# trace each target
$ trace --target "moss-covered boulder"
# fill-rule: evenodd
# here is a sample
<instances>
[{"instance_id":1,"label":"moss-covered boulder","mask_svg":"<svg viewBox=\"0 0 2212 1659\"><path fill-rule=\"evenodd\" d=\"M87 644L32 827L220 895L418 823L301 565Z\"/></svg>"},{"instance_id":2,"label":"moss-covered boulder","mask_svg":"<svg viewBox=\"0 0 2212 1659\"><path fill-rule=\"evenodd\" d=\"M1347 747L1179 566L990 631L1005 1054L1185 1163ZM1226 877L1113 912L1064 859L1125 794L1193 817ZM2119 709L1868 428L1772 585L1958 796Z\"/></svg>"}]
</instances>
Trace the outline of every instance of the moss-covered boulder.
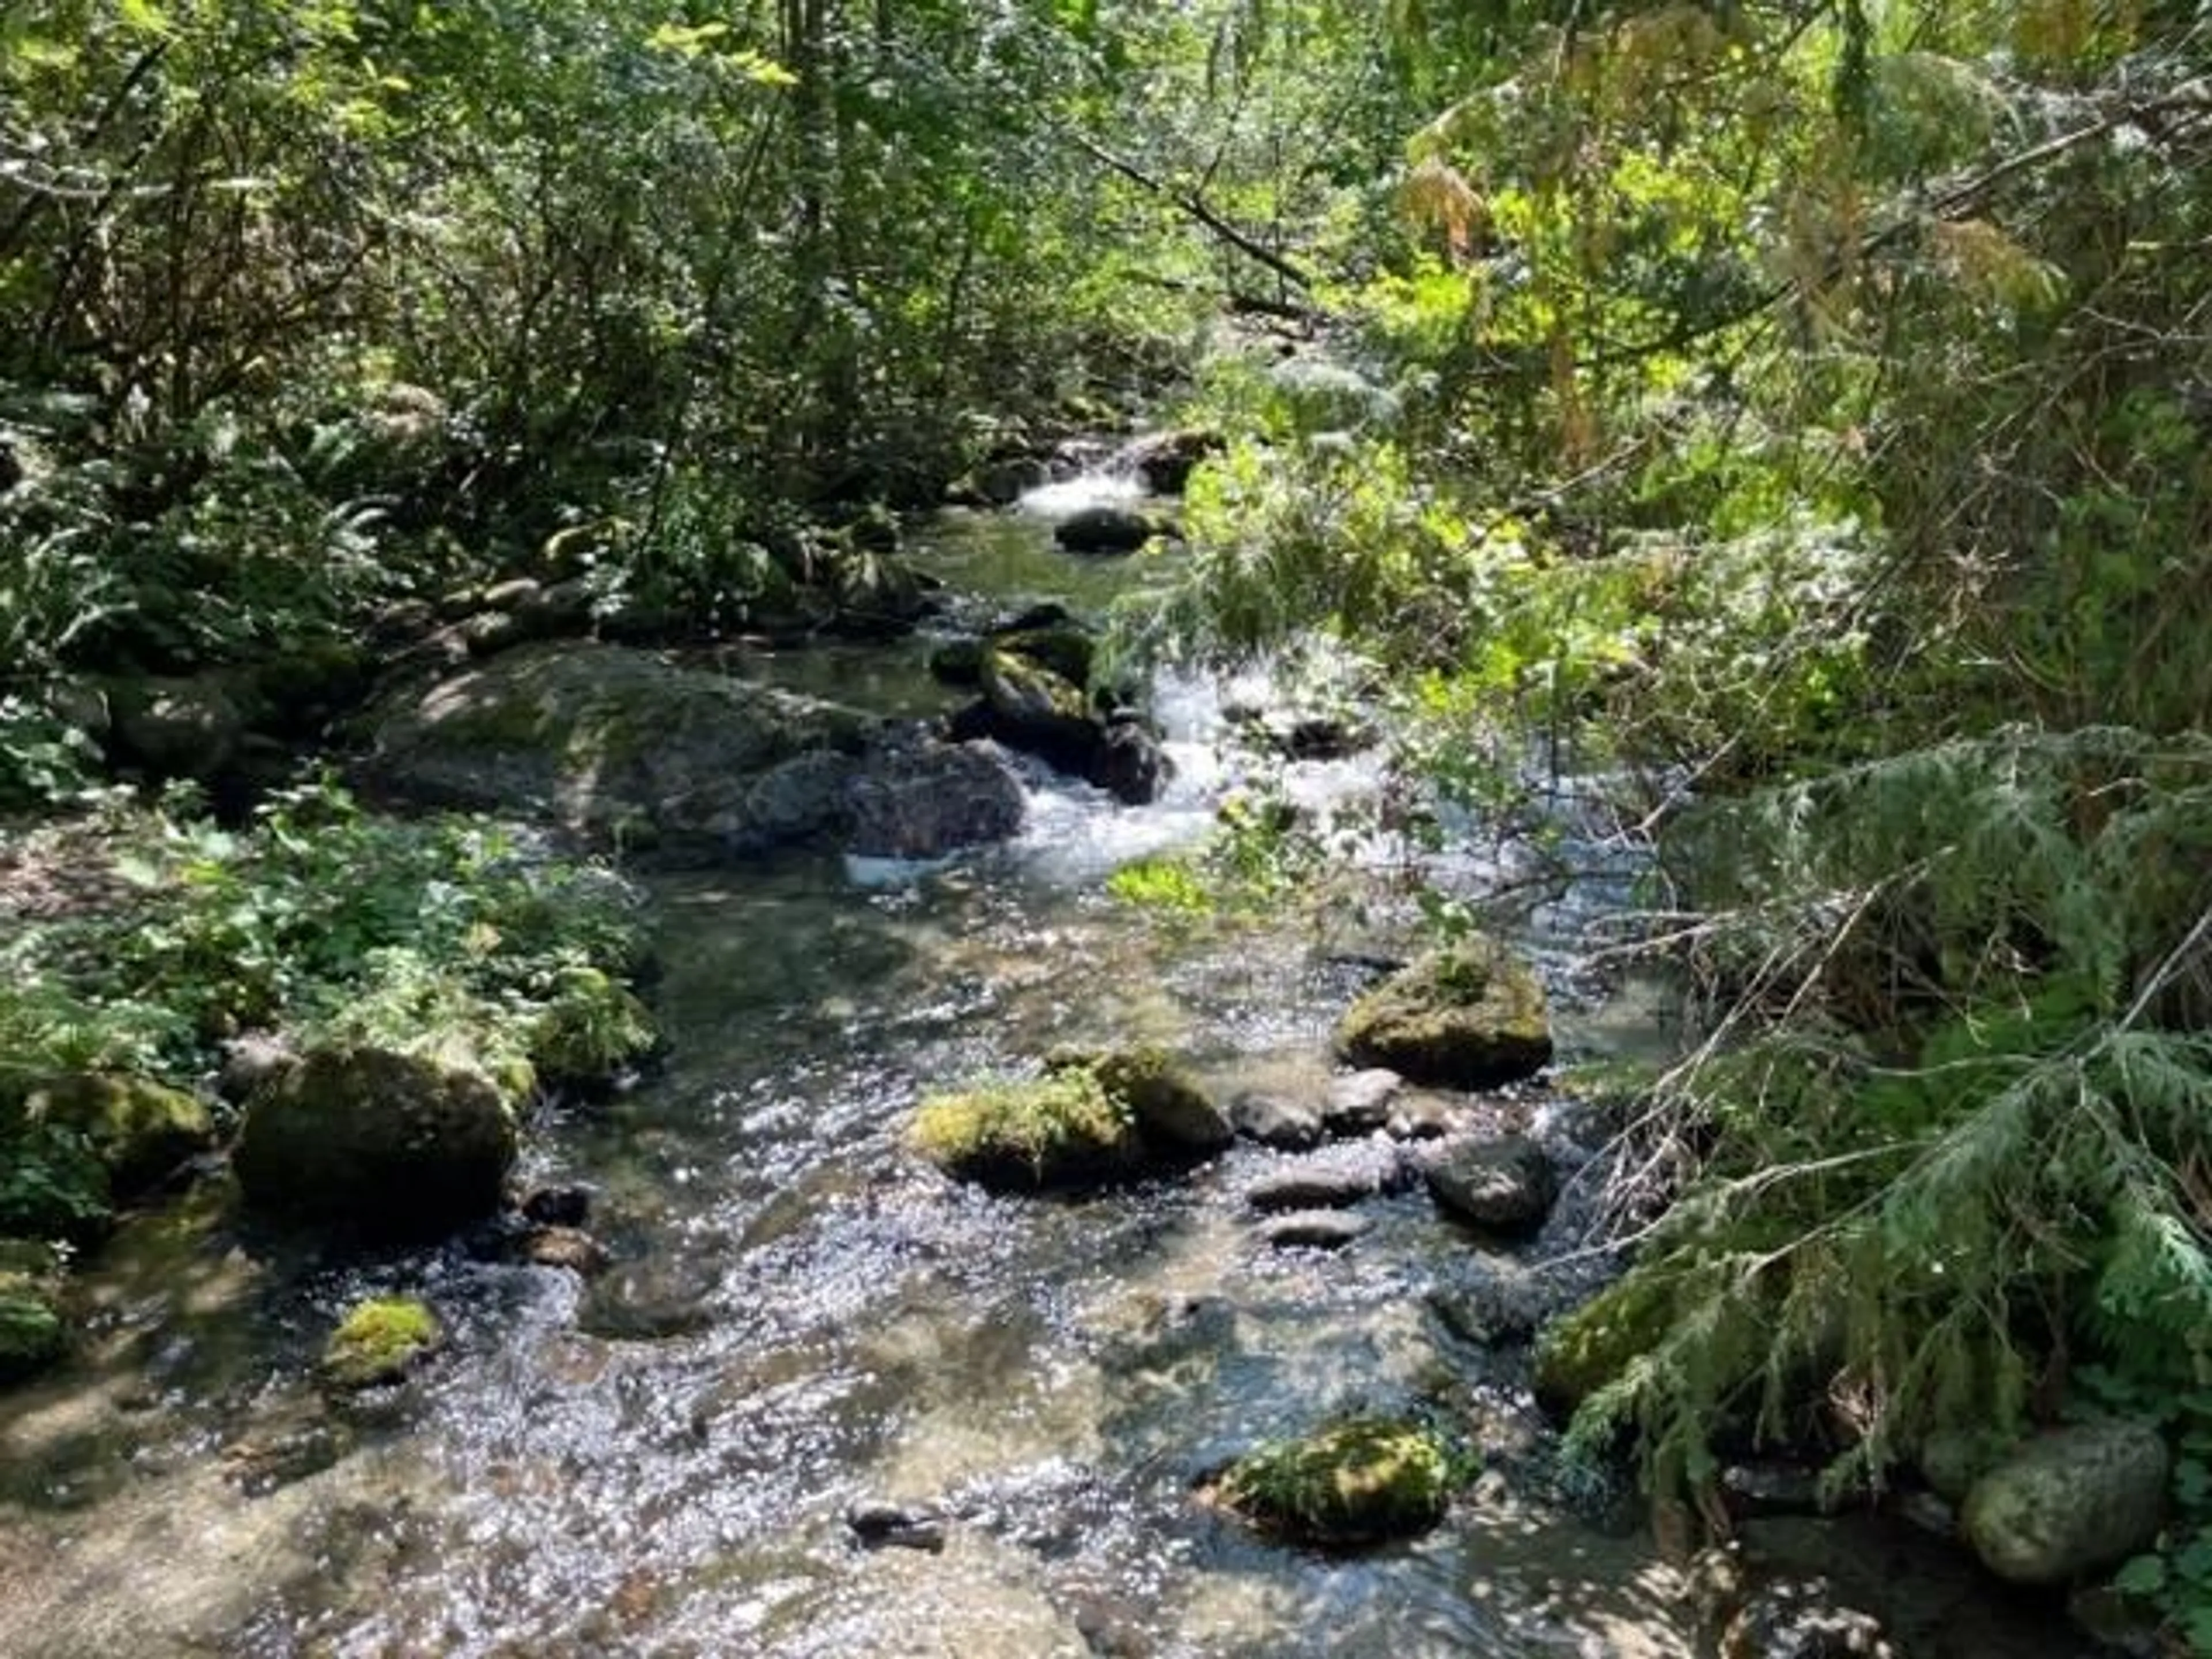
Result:
<instances>
[{"instance_id":1,"label":"moss-covered boulder","mask_svg":"<svg viewBox=\"0 0 2212 1659\"><path fill-rule=\"evenodd\" d=\"M2165 1516L2172 1455L2157 1427L2144 1422L2107 1421L2074 1425L2027 1441L1974 1482L1960 1512L1963 1534L1990 1571L2014 1583L2057 1584L2115 1564L2148 1547L2157 1536Z\"/></svg>"},{"instance_id":2,"label":"moss-covered boulder","mask_svg":"<svg viewBox=\"0 0 2212 1659\"><path fill-rule=\"evenodd\" d=\"M1359 1418L1346 1420L1302 1438L1266 1445L1239 1459L1218 1479L1214 1495L1221 1504L1265 1532L1302 1545L1347 1546L1418 1535L1440 1522L1449 1506L1454 1482L1452 1457L1436 1433L1420 1424L1388 1418Z\"/></svg>"},{"instance_id":3,"label":"moss-covered boulder","mask_svg":"<svg viewBox=\"0 0 2212 1659\"><path fill-rule=\"evenodd\" d=\"M1533 970L1494 940L1478 936L1420 959L1360 997L1346 1013L1336 1032L1337 1052L1354 1066L1387 1067L1417 1084L1467 1089L1489 1088L1528 1077L1551 1061L1553 1051L1543 986Z\"/></svg>"},{"instance_id":4,"label":"moss-covered boulder","mask_svg":"<svg viewBox=\"0 0 2212 1659\"><path fill-rule=\"evenodd\" d=\"M1538 1403L1556 1419L1565 1420L1595 1392L1618 1379L1633 1360L1652 1349L1666 1334L1675 1310L1674 1287L1666 1280L1632 1271L1578 1308L1550 1322L1540 1334L1534 1350L1533 1385Z\"/></svg>"},{"instance_id":5,"label":"moss-covered boulder","mask_svg":"<svg viewBox=\"0 0 2212 1659\"><path fill-rule=\"evenodd\" d=\"M55 1291L58 1274L52 1254L43 1246L18 1241L0 1241L0 1385L15 1382L44 1369L60 1359L67 1346L66 1331L57 1305Z\"/></svg>"},{"instance_id":6,"label":"moss-covered boulder","mask_svg":"<svg viewBox=\"0 0 2212 1659\"><path fill-rule=\"evenodd\" d=\"M999 1190L1063 1188L1091 1185L1126 1177L1142 1167L1145 1148L1133 1111L1104 1088L1093 1070L1079 1066L1053 1071L1036 1079L1005 1081L926 1097L914 1118L909 1136L915 1151L951 1175Z\"/></svg>"},{"instance_id":7,"label":"moss-covered boulder","mask_svg":"<svg viewBox=\"0 0 2212 1659\"><path fill-rule=\"evenodd\" d=\"M326 1224L376 1237L431 1237L495 1209L518 1147L514 1121L497 1086L479 1071L371 1047L339 1046L313 1050L270 1083L250 1103L232 1160L246 1199L254 1207L300 1222Z\"/></svg>"},{"instance_id":8,"label":"moss-covered boulder","mask_svg":"<svg viewBox=\"0 0 2212 1659\"><path fill-rule=\"evenodd\" d=\"M1089 1069L1109 1097L1126 1105L1148 1153L1165 1160L1185 1155L1201 1157L1232 1145L1236 1132L1226 1114L1188 1072L1164 1050L1150 1045L1101 1053L1060 1050L1048 1057L1047 1066L1054 1071Z\"/></svg>"},{"instance_id":9,"label":"moss-covered boulder","mask_svg":"<svg viewBox=\"0 0 2212 1659\"><path fill-rule=\"evenodd\" d=\"M1084 686L1029 656L994 647L985 653L980 671L980 685L991 717L993 734L1012 746L1038 754L1065 769L1083 771L1100 738L1103 726L1091 711Z\"/></svg>"},{"instance_id":10,"label":"moss-covered boulder","mask_svg":"<svg viewBox=\"0 0 2212 1659\"><path fill-rule=\"evenodd\" d=\"M113 1195L125 1200L152 1188L215 1142L215 1126L206 1106L194 1096L139 1077L115 1073L77 1073L52 1076L35 1085L25 1097L21 1112L27 1121L46 1124L79 1135L107 1170Z\"/></svg>"},{"instance_id":11,"label":"moss-covered boulder","mask_svg":"<svg viewBox=\"0 0 2212 1659\"><path fill-rule=\"evenodd\" d=\"M327 1341L319 1366L324 1380L334 1388L351 1391L400 1382L442 1344L442 1331L433 1312L422 1301L407 1297L378 1297L362 1301L352 1308Z\"/></svg>"}]
</instances>

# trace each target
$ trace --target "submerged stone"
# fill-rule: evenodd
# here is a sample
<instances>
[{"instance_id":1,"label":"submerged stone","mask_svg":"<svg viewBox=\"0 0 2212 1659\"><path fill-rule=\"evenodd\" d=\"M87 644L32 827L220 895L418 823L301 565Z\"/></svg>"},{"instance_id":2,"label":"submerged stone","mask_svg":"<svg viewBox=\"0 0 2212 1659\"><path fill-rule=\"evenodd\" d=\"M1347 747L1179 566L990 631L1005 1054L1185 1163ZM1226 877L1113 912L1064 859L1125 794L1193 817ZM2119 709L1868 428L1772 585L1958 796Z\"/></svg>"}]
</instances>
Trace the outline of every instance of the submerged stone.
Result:
<instances>
[{"instance_id":1,"label":"submerged stone","mask_svg":"<svg viewBox=\"0 0 2212 1659\"><path fill-rule=\"evenodd\" d=\"M1266 1445L1238 1460L1221 1477L1215 1490L1219 1502L1261 1529L1292 1542L1326 1546L1353 1545L1416 1535L1436 1525L1449 1507L1453 1481L1452 1459L1435 1433L1421 1425L1388 1418L1358 1418L1335 1425L1300 1439Z\"/></svg>"},{"instance_id":2,"label":"submerged stone","mask_svg":"<svg viewBox=\"0 0 2212 1659\"><path fill-rule=\"evenodd\" d=\"M1494 941L1479 936L1422 958L1357 1000L1339 1024L1335 1042L1340 1055L1356 1065L1389 1068L1417 1083L1469 1090L1492 1087L1530 1076L1552 1060L1553 1047L1543 986L1532 969Z\"/></svg>"},{"instance_id":3,"label":"submerged stone","mask_svg":"<svg viewBox=\"0 0 2212 1659\"><path fill-rule=\"evenodd\" d=\"M1558 1188L1551 1159L1539 1143L1524 1135L1509 1135L1490 1140L1464 1142L1447 1151L1425 1172L1428 1188L1437 1206L1449 1215L1486 1231L1520 1235L1539 1228L1550 1212Z\"/></svg>"},{"instance_id":4,"label":"submerged stone","mask_svg":"<svg viewBox=\"0 0 2212 1659\"><path fill-rule=\"evenodd\" d=\"M1164 521L1139 509L1099 504L1082 509L1058 524L1054 535L1058 544L1067 551L1087 554L1115 554L1133 552L1157 537L1168 533L1170 527Z\"/></svg>"},{"instance_id":5,"label":"submerged stone","mask_svg":"<svg viewBox=\"0 0 2212 1659\"><path fill-rule=\"evenodd\" d=\"M1301 1211L1274 1216L1259 1227L1259 1235L1265 1243L1274 1248L1334 1250L1347 1248L1369 1231L1371 1224L1367 1218L1340 1208Z\"/></svg>"}]
</instances>

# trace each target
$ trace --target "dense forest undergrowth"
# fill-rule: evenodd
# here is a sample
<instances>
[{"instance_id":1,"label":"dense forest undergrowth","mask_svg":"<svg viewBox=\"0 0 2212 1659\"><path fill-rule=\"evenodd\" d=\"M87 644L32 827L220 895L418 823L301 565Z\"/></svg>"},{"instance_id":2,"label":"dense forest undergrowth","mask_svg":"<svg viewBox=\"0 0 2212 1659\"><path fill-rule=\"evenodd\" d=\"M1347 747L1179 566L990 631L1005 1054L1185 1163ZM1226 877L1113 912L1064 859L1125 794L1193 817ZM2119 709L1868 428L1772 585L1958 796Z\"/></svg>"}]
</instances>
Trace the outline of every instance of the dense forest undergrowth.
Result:
<instances>
[{"instance_id":1,"label":"dense forest undergrowth","mask_svg":"<svg viewBox=\"0 0 2212 1659\"><path fill-rule=\"evenodd\" d=\"M25 821L181 775L264 806L241 842L173 804L135 822L203 897L125 942L20 928L0 1008L0 1094L57 1067L131 1063L182 1078L284 992L309 1011L356 997L364 964L430 1006L422 975L528 1024L622 954L605 939L531 939L534 876L447 829L368 828L341 799L266 791L365 696L380 661L516 579L582 629L643 641L896 627L916 606L896 514L1002 491L1058 439L1160 401L1231 440L1191 480L1189 573L1169 604L1121 619L1128 651L1231 657L1319 636L1373 666L1418 831L1457 805L1524 812L1531 745L1615 781L1622 824L1653 860L1648 903L1598 945L1665 963L1699 1010L1695 1052L1644 1089L1622 1133L1675 1203L1639 1234L1630 1274L1547 1341L1579 1379L1577 1444L1633 1443L1656 1499L1694 1513L1729 1450L1760 1439L1818 1451L1839 1491L1883 1491L1961 1430L1993 1446L2063 1419L2116 1414L2156 1423L2173 1454L2171 1520L2122 1578L2198 1652L2212 1643L2212 15L2186 0L1396 3L1239 0L1167 9L1085 0L608 8L568 0L441 6L76 0L0 21L0 800ZM308 906L320 868L394 870L416 884L368 921ZM1243 871L1325 854L1326 833L1255 814L1229 857ZM71 1149L16 1138L9 1193L46 1184ZM267 956L257 1007L209 1007L211 984ZM1224 310L1280 324L1267 344L1218 348Z\"/></svg>"}]
</instances>

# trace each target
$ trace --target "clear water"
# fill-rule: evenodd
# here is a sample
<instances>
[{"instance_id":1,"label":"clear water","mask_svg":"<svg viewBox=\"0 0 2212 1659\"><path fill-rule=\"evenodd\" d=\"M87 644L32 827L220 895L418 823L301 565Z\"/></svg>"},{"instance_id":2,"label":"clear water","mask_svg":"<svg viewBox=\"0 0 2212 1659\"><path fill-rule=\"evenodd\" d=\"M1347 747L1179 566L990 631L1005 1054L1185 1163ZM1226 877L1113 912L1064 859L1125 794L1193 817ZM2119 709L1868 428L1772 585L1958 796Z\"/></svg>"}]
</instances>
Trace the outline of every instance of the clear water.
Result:
<instances>
[{"instance_id":1,"label":"clear water","mask_svg":"<svg viewBox=\"0 0 2212 1659\"><path fill-rule=\"evenodd\" d=\"M534 1135L530 1177L590 1182L616 1265L600 1279L471 1261L459 1248L337 1262L236 1224L213 1188L183 1209L136 1223L88 1278L96 1339L81 1364L0 1401L0 1654L14 1659L185 1656L1681 1656L1692 1651L1678 1577L1633 1527L1600 1528L1561 1494L1512 1358L1475 1351L1441 1325L1426 1299L1481 1260L1419 1194L1369 1200L1374 1230L1343 1255L1272 1251L1257 1241L1241 1192L1276 1156L1244 1146L1187 1178L1076 1203L989 1198L941 1178L902 1149L902 1122L924 1088L1027 1059L1057 1041L1157 1040L1186 1051L1218 1088L1319 1086L1328 1028L1357 981L1297 933L1164 935L1103 896L1099 878L1121 860L1196 834L1231 774L1213 756L1219 698L1189 683L1166 694L1182 777L1160 805L1136 811L1038 775L1030 830L1015 844L927 869L814 857L659 882L661 1012L675 1047L665 1074L610 1107L552 1115ZM1194 1485L1241 1449L1352 1406L1430 1411L1482 1453L1490 1472L1436 1532L1413 1544L1332 1559L1261 1544L1194 1501ZM391 1402L337 1409L319 1398L308 1368L337 1310L368 1287L424 1293L449 1325L451 1350ZM947 579L993 595L1079 588L1097 570L1052 554L1034 517L954 520L935 546ZM1967 1593L1938 1626L1957 1655L2069 1652ZM861 1549L845 1522L849 1505L881 1499L939 1514L943 1550ZM1586 1022L1592 1048L1632 1042L1644 1008L1626 1004ZM1359 762L1307 775L1310 791L1358 787ZM763 668L802 684L825 664L777 659Z\"/></svg>"}]
</instances>

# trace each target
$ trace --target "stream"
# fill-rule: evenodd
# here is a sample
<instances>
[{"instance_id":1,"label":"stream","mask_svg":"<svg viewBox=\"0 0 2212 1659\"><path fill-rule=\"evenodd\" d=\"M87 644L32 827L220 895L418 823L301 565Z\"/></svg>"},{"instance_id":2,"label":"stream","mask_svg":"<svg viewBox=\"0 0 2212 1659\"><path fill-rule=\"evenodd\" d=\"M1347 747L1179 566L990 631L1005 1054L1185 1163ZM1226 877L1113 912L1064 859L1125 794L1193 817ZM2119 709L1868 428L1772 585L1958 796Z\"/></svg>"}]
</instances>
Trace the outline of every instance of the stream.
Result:
<instances>
[{"instance_id":1,"label":"stream","mask_svg":"<svg viewBox=\"0 0 2212 1659\"><path fill-rule=\"evenodd\" d=\"M1076 1201L993 1197L945 1179L904 1150L903 1123L920 1093L1069 1042L1163 1042L1219 1091L1317 1092L1330 1073L1327 1034L1364 975L1300 932L1169 932L1107 896L1103 878L1127 858L1191 841L1231 782L1218 686L1189 679L1160 688L1176 782L1145 809L1034 770L1030 826L1018 842L927 868L811 856L652 880L669 1065L612 1104L549 1111L532 1135L523 1183L586 1182L613 1266L599 1278L476 1261L462 1246L339 1261L240 1224L215 1180L173 1210L134 1218L79 1283L94 1304L87 1352L56 1376L0 1398L0 1656L11 1659L421 1656L1687 1656L1698 1651L1686 1589L1622 1496L1576 1489L1525 1395L1525 1359L1468 1341L1438 1308L1501 1262L1442 1218L1419 1186L1362 1205L1372 1229L1341 1253L1267 1246L1242 1194L1288 1157L1245 1142L1192 1175ZM1480 1454L1485 1471L1437 1529L1414 1543L1330 1557L1271 1546L1194 1500L1193 1487L1237 1453L1351 1407L1431 1413ZM2052 1606L2007 1604L1948 1546L1892 1522L1793 1523L1838 1583L1881 1596L1906 1653L2040 1659L2085 1651ZM1132 578L1130 563L1063 556L1033 512L949 514L915 543L919 561L971 605L1049 595L1094 611ZM372 1289L423 1294L448 1327L448 1352L390 1398L333 1407L314 1384L313 1360L340 1310ZM922 668L928 639L769 656L732 653L733 665L888 713L950 707ZM1569 1059L1664 1048L1647 1001L1564 996L1558 1035ZM1534 1091L1449 1109L1533 1121L1569 1168L1590 1152L1571 1110ZM931 1547L866 1547L848 1516L869 1503L908 1510ZM1302 763L1294 786L1319 799L1371 784L1370 760ZM1521 1255L1542 1258L1571 1244L1572 1200ZM1386 1147L1349 1142L1317 1157L1383 1158Z\"/></svg>"}]
</instances>

